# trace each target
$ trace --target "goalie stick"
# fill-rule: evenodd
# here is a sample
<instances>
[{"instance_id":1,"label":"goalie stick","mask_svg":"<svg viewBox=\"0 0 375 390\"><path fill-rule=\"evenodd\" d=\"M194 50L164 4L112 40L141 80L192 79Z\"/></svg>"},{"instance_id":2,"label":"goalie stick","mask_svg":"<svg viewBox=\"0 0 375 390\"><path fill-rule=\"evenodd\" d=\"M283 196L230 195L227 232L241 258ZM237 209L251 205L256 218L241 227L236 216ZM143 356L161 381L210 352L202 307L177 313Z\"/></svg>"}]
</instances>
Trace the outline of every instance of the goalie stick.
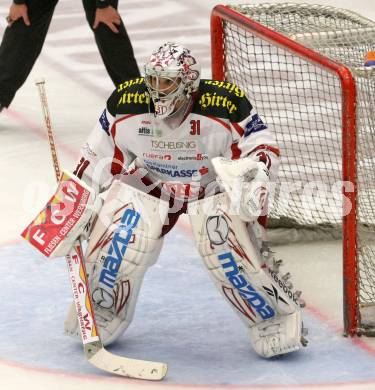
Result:
<instances>
[{"instance_id":1,"label":"goalie stick","mask_svg":"<svg viewBox=\"0 0 375 390\"><path fill-rule=\"evenodd\" d=\"M77 314L79 322L85 356L91 364L102 370L118 375L131 378L150 380L162 380L165 376L167 371L167 367L166 363L148 361L128 358L112 354L103 347L96 324L86 270L82 252L80 240L77 240L69 254L66 257L67 266ZM47 100L44 86L46 80L40 79L35 82L38 89L45 121L51 153L57 181L60 179L60 168L55 146Z\"/></svg>"}]
</instances>

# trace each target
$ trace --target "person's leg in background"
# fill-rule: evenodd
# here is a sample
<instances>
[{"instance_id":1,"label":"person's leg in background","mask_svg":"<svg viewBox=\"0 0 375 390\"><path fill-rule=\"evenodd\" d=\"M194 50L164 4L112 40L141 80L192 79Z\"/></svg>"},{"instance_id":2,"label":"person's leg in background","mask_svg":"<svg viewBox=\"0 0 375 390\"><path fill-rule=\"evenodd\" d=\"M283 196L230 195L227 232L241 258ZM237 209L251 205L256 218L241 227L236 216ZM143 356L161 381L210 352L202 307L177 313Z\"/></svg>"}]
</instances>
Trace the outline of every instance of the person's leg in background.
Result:
<instances>
[{"instance_id":1,"label":"person's leg in background","mask_svg":"<svg viewBox=\"0 0 375 390\"><path fill-rule=\"evenodd\" d=\"M10 23L5 30L0 47L0 110L4 107L8 107L12 101L18 89L20 88L27 78L42 49L54 11L56 5L59 0L24 0L26 5L31 26L27 26L22 18Z\"/></svg>"},{"instance_id":2,"label":"person's leg in background","mask_svg":"<svg viewBox=\"0 0 375 390\"><path fill-rule=\"evenodd\" d=\"M134 55L133 48L122 19L120 24L116 26L119 31L118 33L113 32L105 23L100 23L95 29L93 28L97 7L98 1L94 0L82 0L86 15L86 18L90 26L94 33L96 42L101 56L108 73L114 84L117 85L127 79L138 77L141 75ZM118 0L108 0L103 2L103 4L112 7L117 10L118 4Z\"/></svg>"}]
</instances>

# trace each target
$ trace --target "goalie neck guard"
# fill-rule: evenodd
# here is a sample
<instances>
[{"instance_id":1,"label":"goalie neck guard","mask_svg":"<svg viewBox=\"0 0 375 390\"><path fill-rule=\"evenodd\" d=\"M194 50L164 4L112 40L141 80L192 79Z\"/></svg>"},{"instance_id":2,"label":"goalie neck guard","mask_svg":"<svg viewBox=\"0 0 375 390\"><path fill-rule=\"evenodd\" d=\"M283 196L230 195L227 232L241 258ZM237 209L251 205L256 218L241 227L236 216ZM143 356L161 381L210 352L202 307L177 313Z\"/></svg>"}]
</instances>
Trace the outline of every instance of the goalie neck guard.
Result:
<instances>
[{"instance_id":1,"label":"goalie neck guard","mask_svg":"<svg viewBox=\"0 0 375 390\"><path fill-rule=\"evenodd\" d=\"M144 66L146 84L150 95L155 105L155 114L160 118L165 118L173 114L190 95L198 89L200 78L200 67L195 58L191 55L189 50L175 43L168 42L161 46L154 52Z\"/></svg>"}]
</instances>

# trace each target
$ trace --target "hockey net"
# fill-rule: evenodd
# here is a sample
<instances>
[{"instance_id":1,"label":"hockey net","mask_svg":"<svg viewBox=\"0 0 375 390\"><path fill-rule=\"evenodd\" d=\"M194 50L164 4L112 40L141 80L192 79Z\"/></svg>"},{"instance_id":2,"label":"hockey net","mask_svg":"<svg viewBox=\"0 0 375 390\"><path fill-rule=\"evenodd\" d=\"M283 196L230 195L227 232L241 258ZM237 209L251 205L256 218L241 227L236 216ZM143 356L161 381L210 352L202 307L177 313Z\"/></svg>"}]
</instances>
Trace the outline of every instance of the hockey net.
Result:
<instances>
[{"instance_id":1,"label":"hockey net","mask_svg":"<svg viewBox=\"0 0 375 390\"><path fill-rule=\"evenodd\" d=\"M275 132L282 154L282 162L269 221L270 226L283 226L306 229L311 231L338 232L343 241L344 297L344 324L346 334L375 335L375 80L375 67L364 67L365 54L375 50L375 23L350 11L319 5L285 4L218 6L213 9L211 21L212 41L212 67L214 79L235 82L246 92L259 114Z\"/></svg>"}]
</instances>

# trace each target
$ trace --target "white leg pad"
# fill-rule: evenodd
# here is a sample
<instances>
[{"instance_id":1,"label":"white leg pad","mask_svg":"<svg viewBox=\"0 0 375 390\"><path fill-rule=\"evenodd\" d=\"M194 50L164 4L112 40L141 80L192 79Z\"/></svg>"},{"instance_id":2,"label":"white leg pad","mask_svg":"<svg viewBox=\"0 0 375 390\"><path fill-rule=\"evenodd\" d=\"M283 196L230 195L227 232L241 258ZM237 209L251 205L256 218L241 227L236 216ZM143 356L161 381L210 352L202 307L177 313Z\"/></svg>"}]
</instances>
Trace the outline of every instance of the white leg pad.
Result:
<instances>
[{"instance_id":1,"label":"white leg pad","mask_svg":"<svg viewBox=\"0 0 375 390\"><path fill-rule=\"evenodd\" d=\"M299 348L303 330L301 319L301 309L298 296L281 277L277 270L272 269L262 256L257 237L251 237L251 229L247 230L246 224L236 215L230 213L230 207L229 200L226 194L219 194L212 197L192 203L188 210L197 246L212 279L218 289L250 330L250 339L256 352L265 357L291 352Z\"/></svg>"},{"instance_id":2,"label":"white leg pad","mask_svg":"<svg viewBox=\"0 0 375 390\"><path fill-rule=\"evenodd\" d=\"M249 328L250 341L255 351L261 356L267 358L299 350L301 346L301 333L302 329L301 322L301 311L297 311L291 314L280 316L260 323Z\"/></svg>"},{"instance_id":3,"label":"white leg pad","mask_svg":"<svg viewBox=\"0 0 375 390\"><path fill-rule=\"evenodd\" d=\"M157 259L161 250L163 241L161 237L162 228L168 212L168 204L116 180L112 185L93 228L85 254L85 258L95 316L101 339L104 345L108 345L117 339L126 329L132 321L138 295L145 272ZM68 311L64 325L65 333L75 337L79 336L78 322L73 305Z\"/></svg>"}]
</instances>

